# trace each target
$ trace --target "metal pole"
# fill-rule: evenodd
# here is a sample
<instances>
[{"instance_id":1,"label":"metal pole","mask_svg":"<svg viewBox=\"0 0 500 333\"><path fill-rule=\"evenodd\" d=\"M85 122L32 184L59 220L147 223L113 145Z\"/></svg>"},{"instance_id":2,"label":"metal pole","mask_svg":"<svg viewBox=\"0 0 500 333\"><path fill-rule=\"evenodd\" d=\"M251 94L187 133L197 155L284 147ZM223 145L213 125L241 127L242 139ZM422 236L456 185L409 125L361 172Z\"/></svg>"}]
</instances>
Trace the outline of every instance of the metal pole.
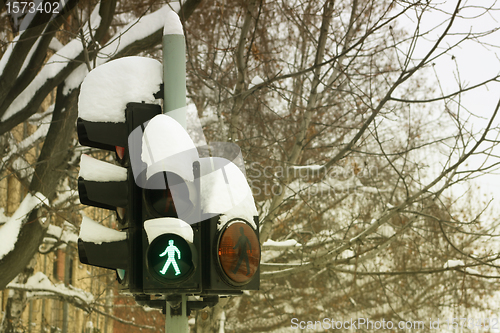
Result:
<instances>
[{"instance_id":1,"label":"metal pole","mask_svg":"<svg viewBox=\"0 0 500 333\"><path fill-rule=\"evenodd\" d=\"M165 333L178 333L189 332L188 320L187 311L187 295L183 294L180 304L179 303L177 307L173 307L167 300L166 309Z\"/></svg>"},{"instance_id":2,"label":"metal pole","mask_svg":"<svg viewBox=\"0 0 500 333\"><path fill-rule=\"evenodd\" d=\"M179 17L175 12L171 11L166 14L165 20L163 40L163 70L164 96L163 113L168 115L173 118L178 122L186 129L186 65L185 42L182 25ZM183 293L179 307L174 307L167 301L166 308L165 333L178 333L189 332L187 309L187 296Z\"/></svg>"},{"instance_id":3,"label":"metal pole","mask_svg":"<svg viewBox=\"0 0 500 333\"><path fill-rule=\"evenodd\" d=\"M185 40L182 25L178 16L175 12L171 11L166 16L164 29L163 42L163 71L164 93L164 104L163 113L168 115L176 120L186 129L186 67Z\"/></svg>"}]
</instances>

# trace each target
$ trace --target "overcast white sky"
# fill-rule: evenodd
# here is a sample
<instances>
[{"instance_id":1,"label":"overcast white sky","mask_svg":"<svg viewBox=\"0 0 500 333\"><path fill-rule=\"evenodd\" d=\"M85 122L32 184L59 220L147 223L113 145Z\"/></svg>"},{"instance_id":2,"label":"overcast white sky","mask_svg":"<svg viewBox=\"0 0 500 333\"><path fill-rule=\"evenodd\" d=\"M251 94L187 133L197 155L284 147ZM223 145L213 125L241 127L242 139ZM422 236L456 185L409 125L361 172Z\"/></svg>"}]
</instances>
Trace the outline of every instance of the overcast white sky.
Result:
<instances>
[{"instance_id":1,"label":"overcast white sky","mask_svg":"<svg viewBox=\"0 0 500 333\"><path fill-rule=\"evenodd\" d=\"M494 76L500 74L500 32L497 31L476 41L469 40L465 41L457 48L435 61L434 67L444 94L452 93L458 89L458 81L464 86L471 86ZM448 46L460 40L464 37L463 33L470 32L476 33L489 31L500 28L500 4L493 0L475 0L473 1L461 1L467 7L458 14L462 17L457 19L451 33L462 33L451 36L445 40L443 46ZM476 89L463 95L461 102L464 108L475 116L471 117L470 127L476 132L485 127L500 98L500 83L490 83L485 87ZM444 29L447 23L438 25L449 17L446 13L452 13L458 1L443 0L436 3L439 9L428 13L424 16L420 27L422 31L428 31L438 27L428 35L429 43L422 41L417 45L417 52L423 54L429 50L431 44ZM500 171L495 175L483 176L475 181L481 186L481 191L489 197L495 197L496 206L500 206ZM400 22L410 30L414 31L416 23L415 18L408 16L405 21ZM474 160L472 164L485 160L482 158ZM428 80L437 82L433 74ZM496 125L500 124L500 114L495 122ZM489 12L485 12L485 7L492 7ZM500 157L500 148L496 152Z\"/></svg>"}]
</instances>

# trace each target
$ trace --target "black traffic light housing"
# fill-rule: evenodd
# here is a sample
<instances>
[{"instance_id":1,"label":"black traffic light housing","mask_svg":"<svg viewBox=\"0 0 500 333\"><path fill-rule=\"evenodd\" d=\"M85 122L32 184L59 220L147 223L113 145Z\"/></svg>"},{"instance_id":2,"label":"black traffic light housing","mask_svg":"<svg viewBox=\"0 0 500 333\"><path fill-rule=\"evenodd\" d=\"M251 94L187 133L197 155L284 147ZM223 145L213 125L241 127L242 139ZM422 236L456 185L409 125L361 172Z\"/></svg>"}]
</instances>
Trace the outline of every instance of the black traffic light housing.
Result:
<instances>
[{"instance_id":1,"label":"black traffic light housing","mask_svg":"<svg viewBox=\"0 0 500 333\"><path fill-rule=\"evenodd\" d=\"M78 239L78 248L80 261L85 264L110 269L127 269L128 265L128 255L127 257L128 247L127 240L124 240L112 242L104 242L99 244L87 242L85 242L81 239Z\"/></svg>"},{"instance_id":2,"label":"black traffic light housing","mask_svg":"<svg viewBox=\"0 0 500 333\"><path fill-rule=\"evenodd\" d=\"M142 194L142 221L149 224L148 220L166 224L170 222L174 224L178 223L188 229L188 234L192 235L192 241L185 238L191 238L172 232L165 227L165 231L152 240L144 227L142 232L143 258L144 262L142 271L143 275L143 291L147 294L199 294L202 290L202 264L201 260L202 228L201 223L189 224L179 218L183 215L199 215L200 208L199 199L199 162L193 162L193 173L194 181L189 188L181 176L166 172L161 172L152 176L148 181L165 184L163 188L158 189L144 188ZM166 251L170 241L173 241L171 245L179 248L179 261L176 253L174 253L175 263L168 264L170 260L164 254L160 259L161 252ZM171 193L173 186L178 191L183 192L174 199ZM189 196L189 191L194 192ZM178 275L171 275L178 272ZM163 266L164 273L161 272ZM176 268L178 263L180 267Z\"/></svg>"},{"instance_id":3,"label":"black traffic light housing","mask_svg":"<svg viewBox=\"0 0 500 333\"><path fill-rule=\"evenodd\" d=\"M210 150L217 150L227 157L212 156L200 158L201 171L202 205L203 218L202 227L203 236L202 251L203 273L203 291L201 295L239 295L245 290L258 290L260 285L260 249L257 211L252 193L245 175L243 161L239 147L229 143L216 143L215 148Z\"/></svg>"},{"instance_id":4,"label":"black traffic light housing","mask_svg":"<svg viewBox=\"0 0 500 333\"><path fill-rule=\"evenodd\" d=\"M145 231L143 237L143 252L145 263L142 270L143 276L143 290L145 294L200 294L202 290L202 270L199 250L201 247L201 230L200 226L191 226L193 234L193 242L187 242L184 237L176 234L165 233L155 238L150 245ZM154 260L154 255L158 256L158 251L165 251L171 239L175 242L171 245L177 246L182 254L182 259L187 259L191 261L183 264L180 260L176 260L182 273L179 279L171 278L174 270L173 264L168 266L168 258L161 256L165 259ZM161 274L158 273L162 266L171 277L167 279L161 277ZM190 255L186 258L186 248L189 248ZM189 271L184 275L184 269ZM175 253L173 258L178 259Z\"/></svg>"},{"instance_id":5,"label":"black traffic light housing","mask_svg":"<svg viewBox=\"0 0 500 333\"><path fill-rule=\"evenodd\" d=\"M142 189L135 184L129 158L129 148L128 137L133 130L155 116L161 113L161 107L155 104L135 103L128 103L125 112L126 121L121 123L101 122L94 122L77 118L77 129L79 140L82 145L113 151L125 148L126 153L123 159L118 159L121 165L126 168L126 180L114 181L98 181L86 179L80 177L78 181L80 200L82 204L113 210L120 212L119 219L122 228L126 230L126 239L117 241L103 242L96 242L79 239L78 244L80 261L86 264L111 269L116 269L119 281L133 293L142 293L142 274L139 274L143 263L141 250L142 246ZM134 145L134 149L141 145Z\"/></svg>"},{"instance_id":6,"label":"black traffic light housing","mask_svg":"<svg viewBox=\"0 0 500 333\"><path fill-rule=\"evenodd\" d=\"M141 273L144 263L141 249L143 241L142 236L143 231L142 208L142 195L143 189L138 186L134 177L130 159L131 156L140 156L141 152L141 145L137 144L131 144L127 142L123 164L127 165L128 173L128 191L129 195L128 202L129 204L125 213L125 223L127 228L129 265L124 277L124 283L131 293L143 293L143 278ZM140 126L144 132L145 123L157 115L161 113L161 107L155 104L137 103L128 103L126 111L127 136Z\"/></svg>"},{"instance_id":7,"label":"black traffic light housing","mask_svg":"<svg viewBox=\"0 0 500 333\"><path fill-rule=\"evenodd\" d=\"M121 226L126 232L126 239L100 244L79 240L80 257L83 263L116 270L121 284L136 295L163 294L174 296L180 294L190 294L211 297L215 295L239 295L244 290L258 290L260 283L260 246L256 215L253 221L247 221L248 216L234 217L240 208L226 205L223 210L217 204L213 207L202 207L201 196L212 198L212 203L223 202L230 204L233 199L226 200L227 196L245 185L247 196L240 204L253 206L254 216L256 212L251 191L241 170L235 172L238 167L228 160L217 158L200 159L193 143L194 150L188 151L186 161L193 161L189 172L186 163L181 163L180 176L170 169L179 168L178 157L187 152L174 150L180 155L165 158L166 163L150 159L148 165L142 157L153 148L173 147L190 139L188 134L170 117L154 120L150 129L153 133L173 131L177 136L157 139L155 135L148 139L146 122L161 114L161 107L155 104L129 103L125 110L125 123L97 123L78 119L78 133L81 143L93 147L117 151L119 163L126 168L126 180L108 181L94 181L87 179L79 179L79 190L82 204L117 210ZM156 222L162 231L152 236L145 227ZM228 221L223 212L229 207L233 218ZM175 231L175 222L183 226L185 233ZM180 200L173 200L174 194L181 191ZM221 164L214 169L206 168L216 162ZM205 188L203 193L200 186L206 180ZM229 189L225 193L217 192L223 188ZM147 146L153 142L158 147ZM238 185L233 188L233 179ZM205 166L200 168L201 159ZM212 176L219 172L219 178ZM190 182L181 177L191 178Z\"/></svg>"},{"instance_id":8,"label":"black traffic light housing","mask_svg":"<svg viewBox=\"0 0 500 333\"><path fill-rule=\"evenodd\" d=\"M112 210L116 210L117 207L125 207L128 203L128 197L129 187L127 181L115 181L103 182L86 180L79 176L78 183L78 188L81 204L87 205Z\"/></svg>"},{"instance_id":9,"label":"black traffic light housing","mask_svg":"<svg viewBox=\"0 0 500 333\"><path fill-rule=\"evenodd\" d=\"M208 295L238 295L242 294L243 290L259 290L260 284L260 255L259 232L248 222L240 218L236 218L227 222L222 227L220 216L215 216L211 218L203 221L204 244L203 255L202 259L204 264L203 272L204 276L203 285L203 294ZM242 244L239 237L228 244L230 249L233 248L235 251L234 259L230 259L224 262L220 258L226 254L221 253L221 242L225 233L230 228L235 227L238 233L241 225L245 225L245 237L251 238L252 248L243 249L246 253L241 253ZM257 217L254 218L255 225L258 225ZM250 267L250 271L246 270Z\"/></svg>"}]
</instances>

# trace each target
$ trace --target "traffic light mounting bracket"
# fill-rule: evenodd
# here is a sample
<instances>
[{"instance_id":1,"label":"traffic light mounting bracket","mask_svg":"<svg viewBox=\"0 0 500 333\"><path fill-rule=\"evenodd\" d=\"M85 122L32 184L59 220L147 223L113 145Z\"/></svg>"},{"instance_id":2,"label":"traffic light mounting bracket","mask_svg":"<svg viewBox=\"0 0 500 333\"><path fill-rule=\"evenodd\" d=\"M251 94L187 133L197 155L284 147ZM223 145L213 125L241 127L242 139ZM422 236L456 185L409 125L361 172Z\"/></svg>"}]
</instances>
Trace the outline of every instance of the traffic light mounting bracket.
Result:
<instances>
[{"instance_id":1,"label":"traffic light mounting bracket","mask_svg":"<svg viewBox=\"0 0 500 333\"><path fill-rule=\"evenodd\" d=\"M180 310L180 303L182 300L182 295L167 295L165 299L151 299L150 295L135 295L135 299L138 304L142 306L146 306L157 309L161 309L163 314L166 314L167 301L170 306L175 314L176 310ZM194 300L196 301L188 300L187 303L187 310L188 316L192 310L199 310L207 308L214 307L219 301L219 295L211 295L209 296L205 296L200 300Z\"/></svg>"}]
</instances>

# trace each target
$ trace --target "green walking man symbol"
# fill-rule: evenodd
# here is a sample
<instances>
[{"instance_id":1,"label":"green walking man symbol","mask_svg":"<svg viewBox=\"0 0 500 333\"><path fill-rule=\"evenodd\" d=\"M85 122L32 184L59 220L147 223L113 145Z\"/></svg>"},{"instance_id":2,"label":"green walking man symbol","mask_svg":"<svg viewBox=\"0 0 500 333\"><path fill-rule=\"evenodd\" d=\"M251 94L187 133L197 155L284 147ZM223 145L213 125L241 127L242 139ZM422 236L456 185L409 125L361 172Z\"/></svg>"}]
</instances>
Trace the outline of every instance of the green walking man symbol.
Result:
<instances>
[{"instance_id":1,"label":"green walking man symbol","mask_svg":"<svg viewBox=\"0 0 500 333\"><path fill-rule=\"evenodd\" d=\"M177 253L178 260L182 259L181 258L181 254L178 248L174 245L174 241L173 240L169 240L169 245L162 254L158 255L161 257L165 257L163 256L168 255L167 260L163 268L160 272L161 274L165 275L165 274L170 266L171 265L174 267L175 271L175 275L179 275L181 273L179 268L175 259L175 254Z\"/></svg>"}]
</instances>

